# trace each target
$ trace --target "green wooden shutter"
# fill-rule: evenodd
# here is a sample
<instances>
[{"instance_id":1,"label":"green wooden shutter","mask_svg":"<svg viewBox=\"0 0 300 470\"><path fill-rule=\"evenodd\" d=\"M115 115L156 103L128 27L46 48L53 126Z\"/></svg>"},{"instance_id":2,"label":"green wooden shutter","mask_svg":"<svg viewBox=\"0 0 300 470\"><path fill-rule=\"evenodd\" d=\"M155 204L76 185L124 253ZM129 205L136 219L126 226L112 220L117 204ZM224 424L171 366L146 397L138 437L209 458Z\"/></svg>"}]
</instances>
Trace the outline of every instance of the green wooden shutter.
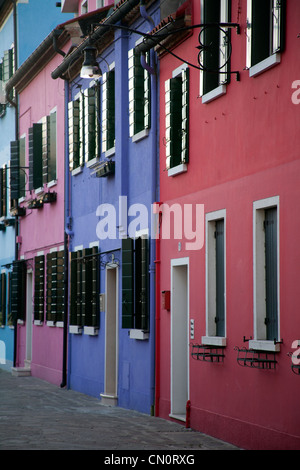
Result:
<instances>
[{"instance_id":1,"label":"green wooden shutter","mask_svg":"<svg viewBox=\"0 0 300 470\"><path fill-rule=\"evenodd\" d=\"M144 237L138 237L135 241L135 271L134 275L135 283L135 328L144 329L144 330L148 328L148 281L149 277L148 272L149 267L148 248L148 239Z\"/></svg>"},{"instance_id":2,"label":"green wooden shutter","mask_svg":"<svg viewBox=\"0 0 300 470\"><path fill-rule=\"evenodd\" d=\"M12 309L12 272L8 272L7 276L8 286L7 293L8 291L8 299L7 306L8 304L7 318L7 322L8 326L13 326Z\"/></svg>"},{"instance_id":3,"label":"green wooden shutter","mask_svg":"<svg viewBox=\"0 0 300 470\"><path fill-rule=\"evenodd\" d=\"M271 19L271 15L270 0L252 0L252 8L251 29L252 27L251 36L251 64L252 66L265 59L270 55Z\"/></svg>"},{"instance_id":4,"label":"green wooden shutter","mask_svg":"<svg viewBox=\"0 0 300 470\"><path fill-rule=\"evenodd\" d=\"M216 336L225 336L225 306L224 297L225 289L224 266L224 219L216 220L216 229L215 233L216 245L216 319L215 317L216 325Z\"/></svg>"},{"instance_id":5,"label":"green wooden shutter","mask_svg":"<svg viewBox=\"0 0 300 470\"><path fill-rule=\"evenodd\" d=\"M265 260L266 292L266 320L265 318L267 336L267 340L271 340L278 339L278 302L277 295L278 297L277 276L277 208L272 208L265 210L265 219L264 223L265 237Z\"/></svg>"},{"instance_id":6,"label":"green wooden shutter","mask_svg":"<svg viewBox=\"0 0 300 470\"><path fill-rule=\"evenodd\" d=\"M6 323L6 308L7 298L6 294L7 288L7 284L6 273L1 273L0 280L0 325L4 326Z\"/></svg>"},{"instance_id":7,"label":"green wooden shutter","mask_svg":"<svg viewBox=\"0 0 300 470\"><path fill-rule=\"evenodd\" d=\"M166 116L166 169L179 165L181 162L181 146L182 132L181 128L182 122L182 81L180 77L176 77L165 81L165 94Z\"/></svg>"},{"instance_id":8,"label":"green wooden shutter","mask_svg":"<svg viewBox=\"0 0 300 470\"><path fill-rule=\"evenodd\" d=\"M85 98L83 93L80 93L78 100L79 100L79 152L79 166L83 166L84 164L85 140L85 136L84 131L85 131L84 126L84 104Z\"/></svg>"},{"instance_id":9,"label":"green wooden shutter","mask_svg":"<svg viewBox=\"0 0 300 470\"><path fill-rule=\"evenodd\" d=\"M48 150L49 143L49 139L48 135L49 131L49 116L45 116L42 120L42 151L43 175L43 184L48 183L48 160L49 148Z\"/></svg>"},{"instance_id":10,"label":"green wooden shutter","mask_svg":"<svg viewBox=\"0 0 300 470\"><path fill-rule=\"evenodd\" d=\"M71 171L78 167L80 163L79 154L80 141L79 140L79 100L75 100L68 103L68 120L69 142L69 167L70 171Z\"/></svg>"},{"instance_id":11,"label":"green wooden shutter","mask_svg":"<svg viewBox=\"0 0 300 470\"><path fill-rule=\"evenodd\" d=\"M56 299L57 309L56 316L57 320L55 321L59 321L62 322L64 317L64 277L65 262L64 255L64 250L61 250L57 252L56 264L57 282Z\"/></svg>"},{"instance_id":12,"label":"green wooden shutter","mask_svg":"<svg viewBox=\"0 0 300 470\"><path fill-rule=\"evenodd\" d=\"M181 151L181 163L188 163L189 159L189 69L187 68L182 71L182 124L181 129L182 127Z\"/></svg>"},{"instance_id":13,"label":"green wooden shutter","mask_svg":"<svg viewBox=\"0 0 300 470\"><path fill-rule=\"evenodd\" d=\"M35 276L34 287L34 320L44 321L44 291L45 269L45 259L44 255L34 257Z\"/></svg>"},{"instance_id":14,"label":"green wooden shutter","mask_svg":"<svg viewBox=\"0 0 300 470\"><path fill-rule=\"evenodd\" d=\"M52 291L56 287L56 283L54 287L53 280L53 256L56 256L56 253L48 253L46 257L47 259L47 276L46 281L47 285L46 306L46 320L49 321L55 321L55 315L56 307L54 298L56 293Z\"/></svg>"},{"instance_id":15,"label":"green wooden shutter","mask_svg":"<svg viewBox=\"0 0 300 470\"><path fill-rule=\"evenodd\" d=\"M70 315L70 325L84 326L82 315L82 255L82 251L78 249L78 251L71 253L71 281L70 300L71 304Z\"/></svg>"},{"instance_id":16,"label":"green wooden shutter","mask_svg":"<svg viewBox=\"0 0 300 470\"><path fill-rule=\"evenodd\" d=\"M115 143L115 72L116 71L112 70L103 74L102 99L102 151L105 152L110 148L114 147Z\"/></svg>"},{"instance_id":17,"label":"green wooden shutter","mask_svg":"<svg viewBox=\"0 0 300 470\"><path fill-rule=\"evenodd\" d=\"M83 325L88 326L92 326L92 322L91 320L92 314L91 310L92 288L92 265L91 260L89 257L92 253L92 249L88 248L89 249L83 249L82 253L83 257L82 266L82 286L81 284L82 292L81 291L82 299L82 313Z\"/></svg>"},{"instance_id":18,"label":"green wooden shutter","mask_svg":"<svg viewBox=\"0 0 300 470\"><path fill-rule=\"evenodd\" d=\"M11 141L10 146L10 191L11 199L18 199L20 194L20 172L19 168L20 164L19 157L19 142L18 140L16 141Z\"/></svg>"},{"instance_id":19,"label":"green wooden shutter","mask_svg":"<svg viewBox=\"0 0 300 470\"><path fill-rule=\"evenodd\" d=\"M97 97L97 92L96 87L91 87L86 89L84 93L84 115L85 137L85 156L86 162L96 157L97 153L97 139L98 135L97 130L97 114L96 116L97 109L96 105Z\"/></svg>"},{"instance_id":20,"label":"green wooden shutter","mask_svg":"<svg viewBox=\"0 0 300 470\"><path fill-rule=\"evenodd\" d=\"M55 322L59 321L63 321L64 309L64 251L63 250L47 254L47 321L51 321Z\"/></svg>"},{"instance_id":21,"label":"green wooden shutter","mask_svg":"<svg viewBox=\"0 0 300 470\"><path fill-rule=\"evenodd\" d=\"M133 253L133 240L129 238L125 239L122 239L122 328L133 328L134 324L133 297L133 270L134 266Z\"/></svg>"},{"instance_id":22,"label":"green wooden shutter","mask_svg":"<svg viewBox=\"0 0 300 470\"><path fill-rule=\"evenodd\" d=\"M77 294L76 300L77 306L76 310L77 314L77 325L82 326L84 326L82 312L82 260L79 258L82 258L82 250L80 250L76 252L77 256L77 273L76 277L77 289L76 288Z\"/></svg>"},{"instance_id":23,"label":"green wooden shutter","mask_svg":"<svg viewBox=\"0 0 300 470\"><path fill-rule=\"evenodd\" d=\"M5 103L1 104L0 102L0 118L1 118L5 115L6 111L6 105ZM3 62L4 61L0 62L0 86L3 79Z\"/></svg>"},{"instance_id":24,"label":"green wooden shutter","mask_svg":"<svg viewBox=\"0 0 300 470\"><path fill-rule=\"evenodd\" d=\"M26 262L22 260L23 261L13 261L13 268L11 278L11 310L12 324L18 319L25 321L26 317Z\"/></svg>"},{"instance_id":25,"label":"green wooden shutter","mask_svg":"<svg viewBox=\"0 0 300 470\"><path fill-rule=\"evenodd\" d=\"M97 255L98 253L98 248L93 246L92 252L95 256L92 257L91 264L92 275L91 294L91 313L92 311L91 325L97 327L99 326L99 269L99 259Z\"/></svg>"},{"instance_id":26,"label":"green wooden shutter","mask_svg":"<svg viewBox=\"0 0 300 470\"><path fill-rule=\"evenodd\" d=\"M48 182L56 180L57 175L56 174L56 155L57 137L56 139L57 116L56 112L52 112L49 117L49 147L48 170Z\"/></svg>"},{"instance_id":27,"label":"green wooden shutter","mask_svg":"<svg viewBox=\"0 0 300 470\"><path fill-rule=\"evenodd\" d=\"M272 24L273 32L273 36L272 53L280 52L284 50L285 44L285 27L286 5L286 0L272 0L272 17L273 21Z\"/></svg>"},{"instance_id":28,"label":"green wooden shutter","mask_svg":"<svg viewBox=\"0 0 300 470\"><path fill-rule=\"evenodd\" d=\"M29 130L28 136L29 144L29 190L37 189L43 186L43 171L42 148L42 123L34 124Z\"/></svg>"},{"instance_id":29,"label":"green wooden shutter","mask_svg":"<svg viewBox=\"0 0 300 470\"><path fill-rule=\"evenodd\" d=\"M7 187L7 174L8 170L7 169L7 165L4 165L3 170L2 182L3 190L2 210L2 214L5 218L6 217L8 212L7 209L7 192L8 194Z\"/></svg>"},{"instance_id":30,"label":"green wooden shutter","mask_svg":"<svg viewBox=\"0 0 300 470\"><path fill-rule=\"evenodd\" d=\"M72 252L70 255L71 260L70 263L70 321L69 319L70 325L79 325L78 321L77 310L77 252Z\"/></svg>"},{"instance_id":31,"label":"green wooden shutter","mask_svg":"<svg viewBox=\"0 0 300 470\"><path fill-rule=\"evenodd\" d=\"M151 80L149 72L145 69L144 70L144 128L146 129L150 129L151 125ZM150 57L150 55L148 51L146 54L146 59L147 63L149 63Z\"/></svg>"},{"instance_id":32,"label":"green wooden shutter","mask_svg":"<svg viewBox=\"0 0 300 470\"><path fill-rule=\"evenodd\" d=\"M3 81L6 82L10 79L13 74L14 68L14 51L12 47L11 49L4 51L3 66Z\"/></svg>"},{"instance_id":33,"label":"green wooden shutter","mask_svg":"<svg viewBox=\"0 0 300 470\"><path fill-rule=\"evenodd\" d=\"M0 168L0 217L1 217L5 216L4 211L5 205L4 200L5 196L4 181L4 175L5 173L4 168Z\"/></svg>"},{"instance_id":34,"label":"green wooden shutter","mask_svg":"<svg viewBox=\"0 0 300 470\"><path fill-rule=\"evenodd\" d=\"M26 193L26 179L27 181L25 166L26 168L26 151L25 147L26 141L25 137L21 137L19 141L19 193L19 198L24 197L25 197Z\"/></svg>"},{"instance_id":35,"label":"green wooden shutter","mask_svg":"<svg viewBox=\"0 0 300 470\"><path fill-rule=\"evenodd\" d=\"M203 77L203 94L207 93L219 86L219 73L214 73L206 72L206 70L218 71L219 67L220 53L219 55L220 45L220 33L219 28L213 27L208 27L204 29L203 36L203 44L211 46L208 49L203 51L203 64L204 68ZM203 15L204 13L203 23L220 23L220 0L204 0L204 4Z\"/></svg>"}]
</instances>

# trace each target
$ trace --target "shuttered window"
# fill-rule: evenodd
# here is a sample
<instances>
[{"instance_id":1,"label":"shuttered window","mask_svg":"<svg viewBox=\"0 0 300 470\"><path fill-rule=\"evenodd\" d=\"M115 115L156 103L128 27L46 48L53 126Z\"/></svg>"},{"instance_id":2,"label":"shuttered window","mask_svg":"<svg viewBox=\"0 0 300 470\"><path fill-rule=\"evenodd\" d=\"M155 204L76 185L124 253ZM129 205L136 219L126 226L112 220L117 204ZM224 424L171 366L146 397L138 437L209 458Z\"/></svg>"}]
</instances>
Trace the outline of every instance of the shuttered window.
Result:
<instances>
[{"instance_id":1,"label":"shuttered window","mask_svg":"<svg viewBox=\"0 0 300 470\"><path fill-rule=\"evenodd\" d=\"M16 141L11 141L10 146L10 196L11 200L17 200L22 197L25 197L26 191L26 164L25 145L26 139L23 137Z\"/></svg>"},{"instance_id":2,"label":"shuttered window","mask_svg":"<svg viewBox=\"0 0 300 470\"><path fill-rule=\"evenodd\" d=\"M99 289L100 285L99 274L98 247L93 247L87 249L79 250L75 252L71 253L71 296L70 319L70 325L87 326L99 327Z\"/></svg>"},{"instance_id":3,"label":"shuttered window","mask_svg":"<svg viewBox=\"0 0 300 470\"><path fill-rule=\"evenodd\" d=\"M169 169L174 167L182 163L188 163L189 157L188 148L189 150L189 69L187 68L182 70L180 75L170 79L165 82L165 108L166 130L166 168Z\"/></svg>"},{"instance_id":4,"label":"shuttered window","mask_svg":"<svg viewBox=\"0 0 300 470\"><path fill-rule=\"evenodd\" d=\"M0 326L4 326L6 324L7 306L7 276L5 272L0 273Z\"/></svg>"},{"instance_id":5,"label":"shuttered window","mask_svg":"<svg viewBox=\"0 0 300 470\"><path fill-rule=\"evenodd\" d=\"M1 167L0 170L0 217L6 217L7 215L7 167L5 164L2 169Z\"/></svg>"},{"instance_id":6,"label":"shuttered window","mask_svg":"<svg viewBox=\"0 0 300 470\"><path fill-rule=\"evenodd\" d=\"M284 38L285 12L286 4L285 0L248 0L247 7L247 66L249 67L253 66L266 59L272 55L283 50L284 46Z\"/></svg>"},{"instance_id":7,"label":"shuttered window","mask_svg":"<svg viewBox=\"0 0 300 470\"><path fill-rule=\"evenodd\" d=\"M201 41L204 46L200 56L200 61L203 66L201 73L201 95L205 95L225 83L229 81L229 65L224 63L224 57L227 57L227 49L229 46L230 35L225 35L229 31L225 28L213 27L204 27L200 37ZM214 23L216 24L229 22L230 0L202 0L201 5L202 23L207 24Z\"/></svg>"},{"instance_id":8,"label":"shuttered window","mask_svg":"<svg viewBox=\"0 0 300 470\"><path fill-rule=\"evenodd\" d=\"M5 83L11 78L14 73L14 49L13 47L8 50L4 51L4 56L2 62L1 73L3 82ZM14 95L14 91L12 90L11 89L10 95L10 99L13 99Z\"/></svg>"},{"instance_id":9,"label":"shuttered window","mask_svg":"<svg viewBox=\"0 0 300 470\"><path fill-rule=\"evenodd\" d=\"M278 297L277 276L277 208L270 208L265 210L264 230L265 232L265 271L266 293L266 316L265 320L266 328L266 339L271 340L278 339L278 307L277 302Z\"/></svg>"},{"instance_id":10,"label":"shuttered window","mask_svg":"<svg viewBox=\"0 0 300 470\"><path fill-rule=\"evenodd\" d=\"M62 249L61 251L57 251L47 254L47 279L46 310L46 317L47 321L58 322L62 322L64 314L64 252Z\"/></svg>"},{"instance_id":11,"label":"shuttered window","mask_svg":"<svg viewBox=\"0 0 300 470\"><path fill-rule=\"evenodd\" d=\"M2 84L2 89L3 87L3 58L1 62L0 60L0 87ZM0 103L0 118L1 118L5 115L6 111L6 104L4 103Z\"/></svg>"},{"instance_id":12,"label":"shuttered window","mask_svg":"<svg viewBox=\"0 0 300 470\"><path fill-rule=\"evenodd\" d=\"M13 262L13 267L11 275L11 320L13 324L17 319L25 321L26 317L26 262L22 260Z\"/></svg>"},{"instance_id":13,"label":"shuttered window","mask_svg":"<svg viewBox=\"0 0 300 470\"><path fill-rule=\"evenodd\" d=\"M151 88L150 85L150 76L148 71L142 67L140 60L140 54L137 54L134 49L128 50L129 80L129 133L130 137L145 129L150 129L150 110L151 106L150 93ZM149 52L146 55L146 61L149 62Z\"/></svg>"},{"instance_id":14,"label":"shuttered window","mask_svg":"<svg viewBox=\"0 0 300 470\"><path fill-rule=\"evenodd\" d=\"M56 144L56 112L52 112L49 116L45 116L42 120L42 171L43 183L48 183L52 181L56 180L56 151L57 153Z\"/></svg>"},{"instance_id":15,"label":"shuttered window","mask_svg":"<svg viewBox=\"0 0 300 470\"><path fill-rule=\"evenodd\" d=\"M278 300L280 286L279 285L279 202L278 195L277 196L253 202L253 255L254 261L253 265L254 271L253 283L254 295L254 340L261 341L263 346L265 341L271 341L278 340L280 334L279 313L280 305Z\"/></svg>"},{"instance_id":16,"label":"shuttered window","mask_svg":"<svg viewBox=\"0 0 300 470\"><path fill-rule=\"evenodd\" d=\"M28 130L29 152L29 190L37 189L43 186L43 167L42 144L42 123L33 124L33 126Z\"/></svg>"},{"instance_id":17,"label":"shuttered window","mask_svg":"<svg viewBox=\"0 0 300 470\"><path fill-rule=\"evenodd\" d=\"M79 150L80 148L79 127L79 99L69 102L68 106L69 142L69 166L70 172L80 166Z\"/></svg>"},{"instance_id":18,"label":"shuttered window","mask_svg":"<svg viewBox=\"0 0 300 470\"><path fill-rule=\"evenodd\" d=\"M116 71L112 70L103 74L102 99L102 152L105 152L115 146L115 72Z\"/></svg>"},{"instance_id":19,"label":"shuttered window","mask_svg":"<svg viewBox=\"0 0 300 470\"><path fill-rule=\"evenodd\" d=\"M216 222L215 232L216 254L216 315L215 319L216 325L216 336L225 336L225 304L224 300L225 294L224 269L224 221L225 220L221 219Z\"/></svg>"},{"instance_id":20,"label":"shuttered window","mask_svg":"<svg viewBox=\"0 0 300 470\"><path fill-rule=\"evenodd\" d=\"M84 131L85 153L85 160L88 161L94 158L99 155L99 132L100 128L99 123L99 86L94 86L89 88L84 91Z\"/></svg>"},{"instance_id":21,"label":"shuttered window","mask_svg":"<svg viewBox=\"0 0 300 470\"><path fill-rule=\"evenodd\" d=\"M122 328L133 328L147 330L149 327L149 297L148 292L149 276L148 272L149 268L149 257L148 238L143 236L135 239L128 238L122 240Z\"/></svg>"},{"instance_id":22,"label":"shuttered window","mask_svg":"<svg viewBox=\"0 0 300 470\"><path fill-rule=\"evenodd\" d=\"M225 302L226 294L226 278L225 253L226 249L225 242L226 210L220 210L206 214L206 335L205 342L210 345L211 337L220 337L225 338L226 334L226 306Z\"/></svg>"},{"instance_id":23,"label":"shuttered window","mask_svg":"<svg viewBox=\"0 0 300 470\"><path fill-rule=\"evenodd\" d=\"M44 294L45 286L44 288L45 274L45 259L44 255L34 257L34 273L35 277L34 284L34 320L38 320L42 322L44 321Z\"/></svg>"}]
</instances>

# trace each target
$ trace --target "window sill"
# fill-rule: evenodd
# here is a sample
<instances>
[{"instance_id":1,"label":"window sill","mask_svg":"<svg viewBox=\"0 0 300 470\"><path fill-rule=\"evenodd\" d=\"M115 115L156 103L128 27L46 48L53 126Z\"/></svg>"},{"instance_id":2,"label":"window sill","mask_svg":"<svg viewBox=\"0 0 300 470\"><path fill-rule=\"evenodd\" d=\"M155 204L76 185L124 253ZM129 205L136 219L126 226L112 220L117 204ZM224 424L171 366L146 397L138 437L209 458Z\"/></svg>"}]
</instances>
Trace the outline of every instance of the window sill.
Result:
<instances>
[{"instance_id":1,"label":"window sill","mask_svg":"<svg viewBox=\"0 0 300 470\"><path fill-rule=\"evenodd\" d=\"M210 336L204 336L201 338L202 344L203 344L207 345L225 347L226 345L226 337Z\"/></svg>"},{"instance_id":2,"label":"window sill","mask_svg":"<svg viewBox=\"0 0 300 470\"><path fill-rule=\"evenodd\" d=\"M137 329L132 329L129 331L129 335L130 339L145 340L149 339L149 332L143 330Z\"/></svg>"},{"instance_id":3,"label":"window sill","mask_svg":"<svg viewBox=\"0 0 300 470\"><path fill-rule=\"evenodd\" d=\"M47 184L47 188L51 188L57 185L57 179L53 180L48 183Z\"/></svg>"},{"instance_id":4,"label":"window sill","mask_svg":"<svg viewBox=\"0 0 300 470\"><path fill-rule=\"evenodd\" d=\"M77 325L69 325L69 333L72 334L82 334L82 327Z\"/></svg>"},{"instance_id":5,"label":"window sill","mask_svg":"<svg viewBox=\"0 0 300 470\"><path fill-rule=\"evenodd\" d=\"M278 352L280 351L280 344L274 344L274 341L262 340L249 340L249 348L251 349L263 351Z\"/></svg>"},{"instance_id":6,"label":"window sill","mask_svg":"<svg viewBox=\"0 0 300 470\"><path fill-rule=\"evenodd\" d=\"M97 327L88 326L84 326L84 334L86 335L93 336L97 336L98 334L98 332L99 328Z\"/></svg>"},{"instance_id":7,"label":"window sill","mask_svg":"<svg viewBox=\"0 0 300 470\"><path fill-rule=\"evenodd\" d=\"M56 326L56 322L54 321L48 321L46 322L47 326L51 327L55 327Z\"/></svg>"},{"instance_id":8,"label":"window sill","mask_svg":"<svg viewBox=\"0 0 300 470\"><path fill-rule=\"evenodd\" d=\"M44 192L44 188L42 187L35 189L35 195L38 195Z\"/></svg>"},{"instance_id":9,"label":"window sill","mask_svg":"<svg viewBox=\"0 0 300 470\"><path fill-rule=\"evenodd\" d=\"M221 85L219 86L208 93L202 95L202 104L206 104L225 94L226 94L226 85Z\"/></svg>"},{"instance_id":10,"label":"window sill","mask_svg":"<svg viewBox=\"0 0 300 470\"><path fill-rule=\"evenodd\" d=\"M180 164L168 170L168 176L175 176L179 174L187 172L187 164Z\"/></svg>"},{"instance_id":11,"label":"window sill","mask_svg":"<svg viewBox=\"0 0 300 470\"><path fill-rule=\"evenodd\" d=\"M132 142L137 142L143 139L149 135L149 129L143 129L143 130L133 135L132 140Z\"/></svg>"},{"instance_id":12,"label":"window sill","mask_svg":"<svg viewBox=\"0 0 300 470\"><path fill-rule=\"evenodd\" d=\"M268 70L281 62L281 57L280 53L275 53L270 56L262 61L255 65L250 67L249 72L249 77L254 77Z\"/></svg>"},{"instance_id":13,"label":"window sill","mask_svg":"<svg viewBox=\"0 0 300 470\"><path fill-rule=\"evenodd\" d=\"M43 325L43 321L39 320L34 320L34 325L37 326L42 326Z\"/></svg>"},{"instance_id":14,"label":"window sill","mask_svg":"<svg viewBox=\"0 0 300 470\"><path fill-rule=\"evenodd\" d=\"M115 153L115 147L113 147L111 148L106 151L105 152L104 154L106 158L108 158L114 155Z\"/></svg>"},{"instance_id":15,"label":"window sill","mask_svg":"<svg viewBox=\"0 0 300 470\"><path fill-rule=\"evenodd\" d=\"M98 165L100 159L97 155L97 157L95 157L87 162L86 163L87 168L93 168Z\"/></svg>"},{"instance_id":16,"label":"window sill","mask_svg":"<svg viewBox=\"0 0 300 470\"><path fill-rule=\"evenodd\" d=\"M75 176L81 173L82 173L83 169L83 168L84 167L80 166L76 168L71 171L72 176Z\"/></svg>"}]
</instances>

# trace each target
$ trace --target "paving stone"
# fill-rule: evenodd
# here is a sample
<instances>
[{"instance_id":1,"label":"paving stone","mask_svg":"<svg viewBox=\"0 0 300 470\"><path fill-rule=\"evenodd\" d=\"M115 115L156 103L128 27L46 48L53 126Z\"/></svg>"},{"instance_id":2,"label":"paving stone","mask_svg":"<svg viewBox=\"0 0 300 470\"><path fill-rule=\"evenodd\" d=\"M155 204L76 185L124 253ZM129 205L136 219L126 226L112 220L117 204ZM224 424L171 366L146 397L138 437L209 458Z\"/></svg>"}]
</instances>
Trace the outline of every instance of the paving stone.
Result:
<instances>
[{"instance_id":1,"label":"paving stone","mask_svg":"<svg viewBox=\"0 0 300 470\"><path fill-rule=\"evenodd\" d=\"M121 452L133 450L140 451L165 451L176 452L180 451L197 452L201 450L238 450L232 445L201 433L187 429L180 424L134 411L103 405L98 399L72 390L64 389L34 377L15 377L10 372L0 369L0 450L100 450ZM109 451L107 455L112 455Z\"/></svg>"}]
</instances>

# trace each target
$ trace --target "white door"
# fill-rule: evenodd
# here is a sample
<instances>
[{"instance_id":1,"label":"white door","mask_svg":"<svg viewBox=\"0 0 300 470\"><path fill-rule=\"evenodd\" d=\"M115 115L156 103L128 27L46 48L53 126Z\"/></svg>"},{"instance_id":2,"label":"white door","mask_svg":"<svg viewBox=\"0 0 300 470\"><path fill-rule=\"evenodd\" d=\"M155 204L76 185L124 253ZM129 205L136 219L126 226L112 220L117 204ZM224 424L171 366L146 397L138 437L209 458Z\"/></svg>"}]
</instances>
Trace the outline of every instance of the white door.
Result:
<instances>
[{"instance_id":1,"label":"white door","mask_svg":"<svg viewBox=\"0 0 300 470\"><path fill-rule=\"evenodd\" d=\"M189 273L188 258L176 259L171 261L171 416L175 417L178 419L185 420L186 414L186 404L189 398L189 359L188 336L189 302Z\"/></svg>"},{"instance_id":2,"label":"white door","mask_svg":"<svg viewBox=\"0 0 300 470\"><path fill-rule=\"evenodd\" d=\"M117 385L118 363L118 268L107 266L106 271L106 283L105 306L105 376L104 387L105 389L103 394L101 394L103 403L113 405L117 405Z\"/></svg>"}]
</instances>

